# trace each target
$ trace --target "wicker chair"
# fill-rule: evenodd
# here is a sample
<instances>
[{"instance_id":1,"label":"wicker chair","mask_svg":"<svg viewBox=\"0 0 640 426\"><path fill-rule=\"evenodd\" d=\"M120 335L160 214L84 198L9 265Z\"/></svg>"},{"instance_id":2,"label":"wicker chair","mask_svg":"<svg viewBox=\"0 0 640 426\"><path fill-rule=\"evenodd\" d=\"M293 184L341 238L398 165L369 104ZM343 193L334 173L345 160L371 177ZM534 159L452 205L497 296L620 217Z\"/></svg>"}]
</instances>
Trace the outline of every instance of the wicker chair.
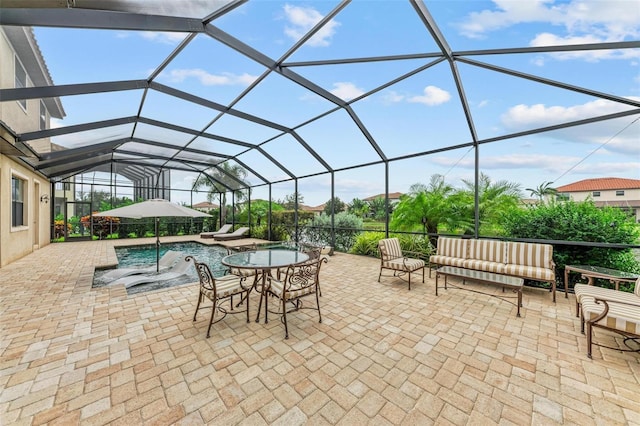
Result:
<instances>
[{"instance_id":1,"label":"wicker chair","mask_svg":"<svg viewBox=\"0 0 640 426\"><path fill-rule=\"evenodd\" d=\"M417 253L403 252L400 245L398 238L381 239L378 243L381 259L381 263L378 281L379 283L384 269L393 270L393 276L401 277L405 274L408 274L408 288L411 289L411 274L416 271L422 269L422 282L424 283L424 274L425 263L422 259L406 257L404 254L411 254L417 257Z\"/></svg>"},{"instance_id":2,"label":"wicker chair","mask_svg":"<svg viewBox=\"0 0 640 426\"><path fill-rule=\"evenodd\" d=\"M193 256L187 256L185 259L194 263L199 277L200 289L196 309L194 314L193 321L195 322L200 305L204 301L205 297L213 302L212 311L206 337L209 338L211 326L225 317L227 313L238 313L246 311L247 324L249 321L249 305L248 298L251 286L245 286L245 279L234 275L226 275L218 279L214 278L208 265L204 263L197 262ZM241 300L247 300L246 307L244 310L234 311L233 298L236 295L241 296ZM227 300L229 301L229 312L221 305ZM218 320L214 321L216 311L219 311L222 315Z\"/></svg>"},{"instance_id":3,"label":"wicker chair","mask_svg":"<svg viewBox=\"0 0 640 426\"><path fill-rule=\"evenodd\" d=\"M326 258L320 257L309 260L302 264L289 266L283 280L273 277L268 277L267 296L272 296L278 298L280 305L280 312L285 328L285 340L289 337L287 318L287 313L299 310L303 308L301 299L304 297L315 295L316 303L315 307L307 308L317 310L319 317L319 323L322 322L319 299L319 276L322 263L327 262ZM268 308L265 303L265 322L267 322ZM293 303L293 308L288 310L288 303Z\"/></svg>"}]
</instances>

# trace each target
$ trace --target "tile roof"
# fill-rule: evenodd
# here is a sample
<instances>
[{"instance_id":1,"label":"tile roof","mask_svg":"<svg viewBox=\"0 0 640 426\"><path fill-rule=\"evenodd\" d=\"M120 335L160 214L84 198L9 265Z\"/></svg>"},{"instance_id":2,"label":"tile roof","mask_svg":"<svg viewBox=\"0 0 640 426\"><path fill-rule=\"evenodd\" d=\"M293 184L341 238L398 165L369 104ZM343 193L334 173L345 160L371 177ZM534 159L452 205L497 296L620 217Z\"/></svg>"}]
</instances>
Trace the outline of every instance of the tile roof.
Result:
<instances>
[{"instance_id":1,"label":"tile roof","mask_svg":"<svg viewBox=\"0 0 640 426\"><path fill-rule=\"evenodd\" d=\"M383 192L382 194L378 194L373 196L368 197L363 199L363 201L371 201L377 198L384 198L385 194ZM393 193L389 193L389 199L400 199L400 196L404 194L400 192L391 192Z\"/></svg>"},{"instance_id":2,"label":"tile roof","mask_svg":"<svg viewBox=\"0 0 640 426\"><path fill-rule=\"evenodd\" d=\"M299 207L301 210L308 211L313 211L320 212L324 211L324 210L326 203L323 203L323 204L313 207L314 206L309 206L301 204Z\"/></svg>"},{"instance_id":3,"label":"tile roof","mask_svg":"<svg viewBox=\"0 0 640 426\"><path fill-rule=\"evenodd\" d=\"M573 192L582 192L598 190L638 189L640 189L640 180L636 179L631 179L607 177L607 178L586 179L556 188L560 193Z\"/></svg>"},{"instance_id":4,"label":"tile roof","mask_svg":"<svg viewBox=\"0 0 640 426\"><path fill-rule=\"evenodd\" d=\"M219 207L217 204L215 204L204 201L193 205L192 208L197 209L215 209Z\"/></svg>"}]
</instances>

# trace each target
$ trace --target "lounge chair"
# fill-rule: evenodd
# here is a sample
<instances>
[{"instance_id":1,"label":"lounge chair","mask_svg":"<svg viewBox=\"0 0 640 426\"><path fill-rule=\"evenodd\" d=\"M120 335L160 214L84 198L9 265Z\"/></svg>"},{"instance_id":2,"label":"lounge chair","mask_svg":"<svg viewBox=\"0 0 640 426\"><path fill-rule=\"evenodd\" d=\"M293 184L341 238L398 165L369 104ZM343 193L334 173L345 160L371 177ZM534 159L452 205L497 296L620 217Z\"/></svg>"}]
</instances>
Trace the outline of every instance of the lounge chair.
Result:
<instances>
[{"instance_id":1,"label":"lounge chair","mask_svg":"<svg viewBox=\"0 0 640 426\"><path fill-rule=\"evenodd\" d=\"M188 274L189 269L194 266L190 262L183 258L166 272L158 274L146 275L136 275L123 277L112 282L108 285L123 285L127 288L138 285L147 283L171 280L182 277Z\"/></svg>"},{"instance_id":2,"label":"lounge chair","mask_svg":"<svg viewBox=\"0 0 640 426\"><path fill-rule=\"evenodd\" d=\"M147 267L136 267L120 268L112 270L102 275L101 280L107 283L110 283L120 278L127 276L139 274L152 273L158 270L161 272L165 271L173 266L179 258L183 256L182 252L172 250L168 250L159 260L158 265L151 265Z\"/></svg>"},{"instance_id":3,"label":"lounge chair","mask_svg":"<svg viewBox=\"0 0 640 426\"><path fill-rule=\"evenodd\" d=\"M212 238L217 241L222 241L239 239L243 238L245 234L249 231L249 227L241 227L230 233L216 235Z\"/></svg>"},{"instance_id":4,"label":"lounge chair","mask_svg":"<svg viewBox=\"0 0 640 426\"><path fill-rule=\"evenodd\" d=\"M218 231L204 232L200 233L200 237L203 238L214 238L216 235L225 234L229 232L233 225L231 224L224 224Z\"/></svg>"}]
</instances>

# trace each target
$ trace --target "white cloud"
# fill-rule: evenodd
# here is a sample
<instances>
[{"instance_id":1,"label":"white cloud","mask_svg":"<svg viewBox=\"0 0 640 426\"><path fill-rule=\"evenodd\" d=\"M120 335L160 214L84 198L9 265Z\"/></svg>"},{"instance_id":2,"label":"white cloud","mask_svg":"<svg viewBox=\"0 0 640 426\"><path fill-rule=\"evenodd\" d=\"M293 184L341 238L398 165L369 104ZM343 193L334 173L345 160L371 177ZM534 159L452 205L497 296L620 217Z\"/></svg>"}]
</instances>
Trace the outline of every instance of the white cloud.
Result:
<instances>
[{"instance_id":1,"label":"white cloud","mask_svg":"<svg viewBox=\"0 0 640 426\"><path fill-rule=\"evenodd\" d=\"M161 43L174 45L177 44L186 38L187 34L186 33L166 32L149 32L145 31L140 33L140 35L147 40Z\"/></svg>"},{"instance_id":2,"label":"white cloud","mask_svg":"<svg viewBox=\"0 0 640 426\"><path fill-rule=\"evenodd\" d=\"M285 28L284 33L296 42L302 38L307 33L319 22L323 19L323 15L313 8L294 6L288 4L284 6L285 16L289 23ZM324 47L329 46L331 39L340 23L332 19L320 29L312 38L307 41L306 45Z\"/></svg>"},{"instance_id":3,"label":"white cloud","mask_svg":"<svg viewBox=\"0 0 640 426\"><path fill-rule=\"evenodd\" d=\"M434 86L428 86L424 88L423 95L414 96L407 98L408 102L415 103L420 103L431 106L438 105L448 102L452 96L448 92L444 90Z\"/></svg>"},{"instance_id":4,"label":"white cloud","mask_svg":"<svg viewBox=\"0 0 640 426\"><path fill-rule=\"evenodd\" d=\"M600 99L582 104L568 107L560 106L547 106L543 104L527 105L521 104L511 108L501 116L501 122L508 130L516 132L533 128L544 127L556 124L610 114L630 109L632 107L605 100ZM606 149L612 152L635 155L640 155L640 146L637 142L637 128L640 124L636 123L625 129L625 127L635 119L631 116L624 119L606 121L590 125L573 127L556 131L550 136L567 141L600 145L606 143ZM628 98L638 100L637 96Z\"/></svg>"},{"instance_id":5,"label":"white cloud","mask_svg":"<svg viewBox=\"0 0 640 426\"><path fill-rule=\"evenodd\" d=\"M483 170L500 169L541 169L555 173L560 173L566 170L568 164L574 164L581 160L579 157L565 156L554 154L550 155L540 154L508 154L500 156L483 156L481 159L481 167ZM452 157L437 157L433 159L434 163L444 166L453 166L470 169L474 169L474 158L471 156L462 160Z\"/></svg>"},{"instance_id":6,"label":"white cloud","mask_svg":"<svg viewBox=\"0 0 640 426\"><path fill-rule=\"evenodd\" d=\"M596 62L600 60L611 59L627 59L640 57L640 52L636 49L627 49L623 50L608 50L586 51L563 52L557 53L549 53L548 55L559 60L564 60L583 59L590 62ZM549 33L542 33L537 35L529 44L534 47L561 45L569 45L582 44L599 43L603 41L593 35L575 36L567 36L563 37ZM539 63L544 60L541 58L536 58Z\"/></svg>"},{"instance_id":7,"label":"white cloud","mask_svg":"<svg viewBox=\"0 0 640 426\"><path fill-rule=\"evenodd\" d=\"M620 0L603 1L599 0L576 0L561 3L553 0L520 1L504 0L493 0L495 8L470 13L458 26L460 33L470 38L483 38L490 32L500 30L518 24L545 23L558 27L558 35L546 32L536 35L530 42L530 46L542 46L584 43L598 43L637 39L640 33L640 9L636 1ZM551 54L562 59L579 57L595 60L617 58L624 58L639 55L628 48L626 52L592 52L588 51L565 54Z\"/></svg>"},{"instance_id":8,"label":"white cloud","mask_svg":"<svg viewBox=\"0 0 640 426\"><path fill-rule=\"evenodd\" d=\"M542 104L526 105L522 104L514 106L501 116L501 121L505 127L514 130L520 130L526 128L547 126L563 122L575 120L614 113L627 110L633 107L623 105L619 103L602 99L598 99L584 104L567 107L561 106L546 106ZM640 98L632 97L628 98L638 100Z\"/></svg>"},{"instance_id":9,"label":"white cloud","mask_svg":"<svg viewBox=\"0 0 640 426\"><path fill-rule=\"evenodd\" d=\"M385 91L382 97L385 102L393 103L397 103L403 101L405 98L405 96L395 91L391 90L386 90L388 91Z\"/></svg>"},{"instance_id":10,"label":"white cloud","mask_svg":"<svg viewBox=\"0 0 640 426\"><path fill-rule=\"evenodd\" d=\"M346 101L356 98L364 94L364 90L359 88L352 83L346 82L338 82L334 84L334 88L330 92L335 95Z\"/></svg>"},{"instance_id":11,"label":"white cloud","mask_svg":"<svg viewBox=\"0 0 640 426\"><path fill-rule=\"evenodd\" d=\"M255 81L259 77L245 73L240 75L229 73L213 74L201 69L175 69L165 74L172 82L182 82L188 78L195 78L199 80L202 85L209 86L228 86L233 85L248 86Z\"/></svg>"}]
</instances>

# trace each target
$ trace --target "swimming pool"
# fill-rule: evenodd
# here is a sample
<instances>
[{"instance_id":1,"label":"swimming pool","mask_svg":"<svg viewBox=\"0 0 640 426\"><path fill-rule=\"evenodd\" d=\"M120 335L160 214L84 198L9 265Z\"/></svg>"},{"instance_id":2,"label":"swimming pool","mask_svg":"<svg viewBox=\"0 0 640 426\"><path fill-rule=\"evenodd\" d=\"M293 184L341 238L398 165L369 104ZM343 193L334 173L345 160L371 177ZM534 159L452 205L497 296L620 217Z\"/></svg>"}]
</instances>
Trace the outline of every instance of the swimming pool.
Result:
<instances>
[{"instance_id":1,"label":"swimming pool","mask_svg":"<svg viewBox=\"0 0 640 426\"><path fill-rule=\"evenodd\" d=\"M170 250L182 252L185 257L189 255L194 256L197 261L208 264L214 276L223 276L225 267L221 263L221 259L228 254L225 247L214 245L206 245L195 242L183 242L181 243L170 243L162 244L160 248L160 257ZM156 245L140 245L115 248L120 268L155 265L156 261ZM133 294L191 283L198 280L195 268L190 268L188 274L182 278L133 286L127 289L128 294ZM94 274L93 287L101 287L108 284L101 277L110 270L96 270Z\"/></svg>"}]
</instances>

